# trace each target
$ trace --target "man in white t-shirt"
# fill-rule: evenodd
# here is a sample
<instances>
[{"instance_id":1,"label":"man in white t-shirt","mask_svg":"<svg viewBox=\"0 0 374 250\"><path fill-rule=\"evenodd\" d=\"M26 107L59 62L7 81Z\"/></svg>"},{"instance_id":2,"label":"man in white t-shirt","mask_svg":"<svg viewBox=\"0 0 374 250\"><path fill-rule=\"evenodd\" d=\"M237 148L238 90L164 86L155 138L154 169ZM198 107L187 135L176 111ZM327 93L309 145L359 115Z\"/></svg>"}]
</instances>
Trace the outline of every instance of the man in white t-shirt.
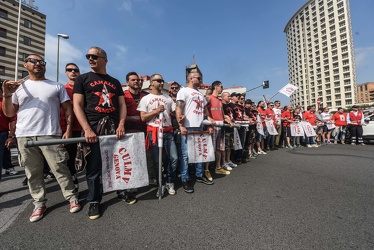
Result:
<instances>
[{"instance_id":1,"label":"man in white t-shirt","mask_svg":"<svg viewBox=\"0 0 374 250\"><path fill-rule=\"evenodd\" d=\"M187 80L188 80L187 87L180 90L177 95L176 112L176 117L180 126L181 136L181 148L182 154L180 157L181 178L184 191L188 193L193 193L194 189L190 183L190 178L188 172L187 138L188 131L202 131L201 123L204 119L204 114L209 118L209 113L206 107L207 102L203 95L198 90L201 83L201 77L198 72L188 73ZM202 163L195 163L196 171L196 181L206 184L213 184L204 175L204 169ZM209 128L209 132L212 133L212 128Z\"/></svg>"},{"instance_id":2,"label":"man in white t-shirt","mask_svg":"<svg viewBox=\"0 0 374 250\"><path fill-rule=\"evenodd\" d=\"M146 146L150 149L152 154L154 171L159 181L158 170L160 158L159 157L158 136L160 124L162 121L163 135L163 148L165 149L168 160L168 165L164 168L164 172L162 180L162 193L157 192L156 196L158 197L163 195L165 187L170 195L174 195L175 191L174 187L175 171L177 166L178 156L176 146L174 140L173 129L170 114L175 109L175 105L170 96L161 93L164 83L162 75L158 74L153 74L150 78L150 84L152 87L150 93L142 98L139 103L137 110L140 111L140 116L142 121L147 123L147 137ZM161 116L163 120L160 120Z\"/></svg>"},{"instance_id":3,"label":"man in white t-shirt","mask_svg":"<svg viewBox=\"0 0 374 250\"><path fill-rule=\"evenodd\" d=\"M3 103L2 107L4 112L7 116L13 116L17 114L16 134L20 156L20 165L25 167L25 171L28 181L30 193L34 200L35 208L29 219L32 223L41 219L46 209L46 194L43 171L45 158L60 187L65 198L70 201L70 212L73 213L80 211L81 207L78 201L78 195L69 170L67 166L68 155L66 150L63 145L54 145L24 148L25 141L45 141L53 139L68 138L72 136L72 109L69 97L65 89L63 84L45 79L46 63L41 56L34 54L30 54L26 59L24 65L29 74L29 79L21 83L19 82L5 81L3 89ZM60 126L60 106L64 109L67 127L66 131L63 135Z\"/></svg>"}]
</instances>

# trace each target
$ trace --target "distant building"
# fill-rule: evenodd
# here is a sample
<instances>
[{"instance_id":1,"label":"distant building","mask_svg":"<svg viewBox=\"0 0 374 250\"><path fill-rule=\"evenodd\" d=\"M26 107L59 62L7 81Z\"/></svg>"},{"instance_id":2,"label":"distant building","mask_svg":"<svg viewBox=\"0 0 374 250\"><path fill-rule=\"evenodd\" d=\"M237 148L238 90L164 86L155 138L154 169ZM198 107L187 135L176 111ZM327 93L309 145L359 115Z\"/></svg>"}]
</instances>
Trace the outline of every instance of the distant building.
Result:
<instances>
[{"instance_id":1,"label":"distant building","mask_svg":"<svg viewBox=\"0 0 374 250\"><path fill-rule=\"evenodd\" d=\"M32 0L27 1L23 0L21 8L21 17L19 43L18 66L18 78L22 78L28 75L23 66L24 60L29 54L38 54L44 57L45 49L46 19L45 15L37 11L37 7L32 4ZM12 0L1 0L0 11L0 79L5 80L14 80L15 76L16 50L19 2Z\"/></svg>"},{"instance_id":2,"label":"distant building","mask_svg":"<svg viewBox=\"0 0 374 250\"><path fill-rule=\"evenodd\" d=\"M350 13L349 0L308 0L293 16L287 24L284 30L285 34L286 32L288 56L289 82L297 86L298 90L290 96L293 104L301 104L305 110L307 106L316 104L318 97L322 100L322 106L328 106L334 110L338 107L343 107L350 106L356 102L356 69L353 45L353 40Z\"/></svg>"},{"instance_id":3,"label":"distant building","mask_svg":"<svg viewBox=\"0 0 374 250\"><path fill-rule=\"evenodd\" d=\"M367 103L374 102L374 82L366 82L368 83L364 83L357 86L357 95L358 103Z\"/></svg>"}]
</instances>

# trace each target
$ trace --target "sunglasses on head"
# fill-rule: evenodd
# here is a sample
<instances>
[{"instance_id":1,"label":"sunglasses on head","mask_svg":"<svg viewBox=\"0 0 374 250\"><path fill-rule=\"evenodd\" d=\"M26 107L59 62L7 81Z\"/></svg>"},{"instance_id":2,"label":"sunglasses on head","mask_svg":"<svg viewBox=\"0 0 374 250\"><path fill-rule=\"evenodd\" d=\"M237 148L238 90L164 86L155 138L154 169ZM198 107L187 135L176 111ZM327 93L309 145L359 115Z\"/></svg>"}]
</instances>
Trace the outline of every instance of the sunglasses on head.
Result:
<instances>
[{"instance_id":1,"label":"sunglasses on head","mask_svg":"<svg viewBox=\"0 0 374 250\"><path fill-rule=\"evenodd\" d=\"M97 60L99 57L104 58L105 58L105 57L92 54L86 54L86 58L88 61L91 57L93 60Z\"/></svg>"},{"instance_id":2,"label":"sunglasses on head","mask_svg":"<svg viewBox=\"0 0 374 250\"><path fill-rule=\"evenodd\" d=\"M79 69L73 68L67 68L66 71L69 72L74 72L72 71L77 72L79 73L81 71Z\"/></svg>"},{"instance_id":3,"label":"sunglasses on head","mask_svg":"<svg viewBox=\"0 0 374 250\"><path fill-rule=\"evenodd\" d=\"M162 79L153 79L153 81L157 81L159 83L164 83L164 80Z\"/></svg>"},{"instance_id":4,"label":"sunglasses on head","mask_svg":"<svg viewBox=\"0 0 374 250\"><path fill-rule=\"evenodd\" d=\"M34 58L29 58L24 62L30 62L34 64L35 64L39 62L39 63L41 66L45 66L46 64L47 63L43 60L39 60Z\"/></svg>"}]
</instances>

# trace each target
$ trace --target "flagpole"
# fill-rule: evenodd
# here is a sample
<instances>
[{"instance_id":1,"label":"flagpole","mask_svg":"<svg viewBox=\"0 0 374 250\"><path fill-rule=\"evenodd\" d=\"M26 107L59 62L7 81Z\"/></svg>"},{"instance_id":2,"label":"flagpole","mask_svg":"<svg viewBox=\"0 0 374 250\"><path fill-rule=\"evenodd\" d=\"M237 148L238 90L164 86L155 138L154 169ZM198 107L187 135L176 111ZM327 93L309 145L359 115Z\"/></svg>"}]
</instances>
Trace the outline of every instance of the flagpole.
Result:
<instances>
[{"instance_id":1,"label":"flagpole","mask_svg":"<svg viewBox=\"0 0 374 250\"><path fill-rule=\"evenodd\" d=\"M163 159L162 161L163 143L163 112L160 112L159 115L159 120L158 139L159 155L158 174L158 180L159 184L158 188L159 200L162 199L162 165Z\"/></svg>"},{"instance_id":2,"label":"flagpole","mask_svg":"<svg viewBox=\"0 0 374 250\"><path fill-rule=\"evenodd\" d=\"M19 2L18 20L17 31L17 36L16 49L15 72L15 81L18 81L18 61L19 55L18 57L19 51L19 47L20 29L21 13L21 1L23 0L18 0Z\"/></svg>"},{"instance_id":3,"label":"flagpole","mask_svg":"<svg viewBox=\"0 0 374 250\"><path fill-rule=\"evenodd\" d=\"M276 96L276 95L280 93L278 91L277 93L270 97L269 100L270 100Z\"/></svg>"}]
</instances>

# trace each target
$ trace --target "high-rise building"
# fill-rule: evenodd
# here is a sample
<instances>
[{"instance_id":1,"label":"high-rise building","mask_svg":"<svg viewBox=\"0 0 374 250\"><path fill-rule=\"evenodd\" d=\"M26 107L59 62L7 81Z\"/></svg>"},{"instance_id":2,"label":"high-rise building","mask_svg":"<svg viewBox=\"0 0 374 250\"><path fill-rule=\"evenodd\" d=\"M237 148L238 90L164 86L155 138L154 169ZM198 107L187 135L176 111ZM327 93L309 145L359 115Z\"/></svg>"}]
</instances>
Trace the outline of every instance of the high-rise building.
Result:
<instances>
[{"instance_id":1,"label":"high-rise building","mask_svg":"<svg viewBox=\"0 0 374 250\"><path fill-rule=\"evenodd\" d=\"M46 17L46 16L39 12L37 7L33 5L33 0L20 0L22 4L21 11L19 44L18 63L18 79L28 75L23 66L24 60L28 54L34 53L44 56L45 50ZM12 0L0 0L0 75L0 79L5 80L15 80L16 60L16 54L17 34L18 22L19 2Z\"/></svg>"},{"instance_id":2,"label":"high-rise building","mask_svg":"<svg viewBox=\"0 0 374 250\"><path fill-rule=\"evenodd\" d=\"M345 107L350 106L357 102L356 85L356 71L350 13L349 0L310 0L299 9L288 22L284 30L287 38L289 81L299 88L291 97L292 104L300 104L305 108L309 105L313 105L317 104L317 100L321 100L321 106L326 106L335 110L340 106Z\"/></svg>"},{"instance_id":3,"label":"high-rise building","mask_svg":"<svg viewBox=\"0 0 374 250\"><path fill-rule=\"evenodd\" d=\"M358 103L370 103L374 102L374 82L368 82L361 84L357 85L357 91Z\"/></svg>"}]
</instances>

